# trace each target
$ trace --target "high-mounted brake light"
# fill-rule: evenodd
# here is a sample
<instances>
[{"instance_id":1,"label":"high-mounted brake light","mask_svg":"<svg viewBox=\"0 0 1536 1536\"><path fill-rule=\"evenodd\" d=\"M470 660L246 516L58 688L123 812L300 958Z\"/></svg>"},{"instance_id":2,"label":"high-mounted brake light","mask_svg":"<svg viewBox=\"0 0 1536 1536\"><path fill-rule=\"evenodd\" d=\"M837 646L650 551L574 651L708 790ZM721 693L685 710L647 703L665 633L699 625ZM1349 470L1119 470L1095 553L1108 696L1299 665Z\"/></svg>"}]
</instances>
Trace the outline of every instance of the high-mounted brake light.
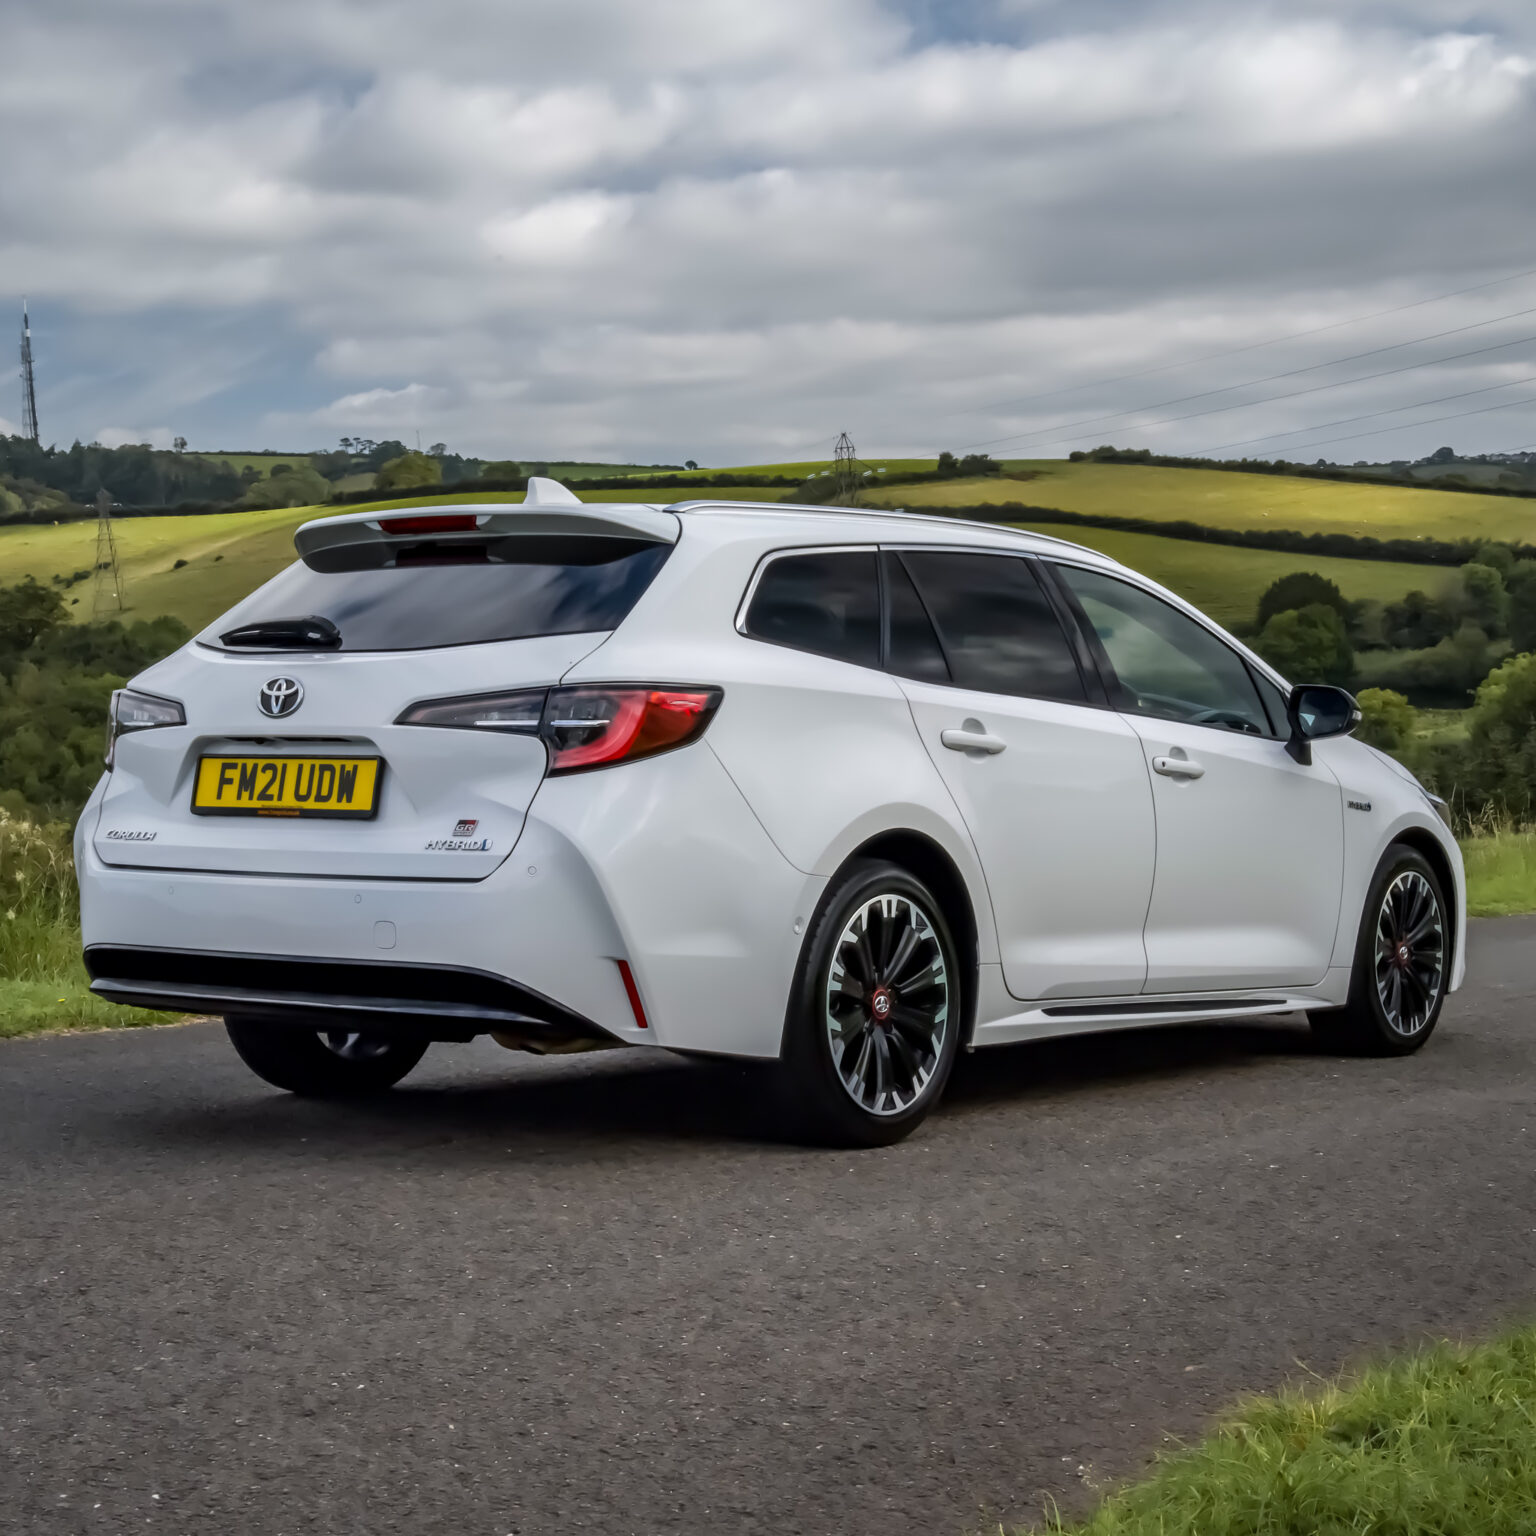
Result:
<instances>
[{"instance_id":1,"label":"high-mounted brake light","mask_svg":"<svg viewBox=\"0 0 1536 1536\"><path fill-rule=\"evenodd\" d=\"M724 695L715 687L661 687L654 685L584 685L547 690L528 690L425 701L412 706L398 717L397 723L540 736L548 747L550 775L582 771L655 754L688 744L702 735Z\"/></svg>"},{"instance_id":2,"label":"high-mounted brake light","mask_svg":"<svg viewBox=\"0 0 1536 1536\"><path fill-rule=\"evenodd\" d=\"M388 535L405 536L476 531L480 524L480 518L474 514L440 514L442 515L398 516L380 520L379 527Z\"/></svg>"}]
</instances>

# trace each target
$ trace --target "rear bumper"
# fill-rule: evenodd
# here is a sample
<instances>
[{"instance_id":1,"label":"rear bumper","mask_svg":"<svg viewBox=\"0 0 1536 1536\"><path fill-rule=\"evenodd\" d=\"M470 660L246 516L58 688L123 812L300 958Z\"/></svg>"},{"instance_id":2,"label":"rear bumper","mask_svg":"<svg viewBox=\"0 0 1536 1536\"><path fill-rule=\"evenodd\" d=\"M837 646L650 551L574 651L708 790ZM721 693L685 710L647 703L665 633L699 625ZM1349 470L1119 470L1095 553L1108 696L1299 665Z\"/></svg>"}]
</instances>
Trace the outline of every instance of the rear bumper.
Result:
<instances>
[{"instance_id":1,"label":"rear bumper","mask_svg":"<svg viewBox=\"0 0 1536 1536\"><path fill-rule=\"evenodd\" d=\"M380 961L340 961L318 958L96 945L84 951L92 991L110 1001L148 1008L262 1018L275 1023L335 1029L358 1029L438 1040L467 1040L480 1033L495 1032L525 1038L537 1048L560 1049L582 1042L617 1044L610 1032L531 989L491 973L460 967Z\"/></svg>"}]
</instances>

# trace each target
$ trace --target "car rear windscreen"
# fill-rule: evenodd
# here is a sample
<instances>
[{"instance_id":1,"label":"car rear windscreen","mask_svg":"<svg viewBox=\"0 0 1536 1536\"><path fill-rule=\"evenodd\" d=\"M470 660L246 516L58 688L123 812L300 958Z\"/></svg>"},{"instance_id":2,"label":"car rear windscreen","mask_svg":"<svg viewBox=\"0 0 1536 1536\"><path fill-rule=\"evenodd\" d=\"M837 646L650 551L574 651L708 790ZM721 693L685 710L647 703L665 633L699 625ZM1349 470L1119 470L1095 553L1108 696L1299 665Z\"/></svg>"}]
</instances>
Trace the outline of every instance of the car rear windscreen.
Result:
<instances>
[{"instance_id":1,"label":"car rear windscreen","mask_svg":"<svg viewBox=\"0 0 1536 1536\"><path fill-rule=\"evenodd\" d=\"M399 563L383 568L317 570L302 562L288 568L229 612L199 639L217 647L220 636L247 626L316 615L330 621L340 633L341 651L412 650L614 629L636 604L673 548L645 540L584 536L498 539L490 546L427 544L399 549Z\"/></svg>"}]
</instances>

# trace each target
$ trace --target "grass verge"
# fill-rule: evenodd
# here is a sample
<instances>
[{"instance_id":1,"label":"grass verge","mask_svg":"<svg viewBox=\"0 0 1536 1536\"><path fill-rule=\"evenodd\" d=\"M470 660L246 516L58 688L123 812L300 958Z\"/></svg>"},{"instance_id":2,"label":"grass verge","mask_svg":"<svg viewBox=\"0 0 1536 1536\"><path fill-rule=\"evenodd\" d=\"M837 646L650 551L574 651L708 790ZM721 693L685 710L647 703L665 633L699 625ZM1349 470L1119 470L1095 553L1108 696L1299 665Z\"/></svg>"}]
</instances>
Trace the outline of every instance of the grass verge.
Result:
<instances>
[{"instance_id":1,"label":"grass verge","mask_svg":"<svg viewBox=\"0 0 1536 1536\"><path fill-rule=\"evenodd\" d=\"M1524 1329L1478 1347L1439 1345L1312 1389L1288 1391L1244 1405L1201 1444L1160 1459L1147 1479L1110 1496L1088 1519L1073 1524L1054 1520L1034 1532L1065 1536L1310 1536L1369 1532L1376 1536L1511 1536L1532 1531L1536 1485L1536 1329Z\"/></svg>"},{"instance_id":2,"label":"grass verge","mask_svg":"<svg viewBox=\"0 0 1536 1536\"><path fill-rule=\"evenodd\" d=\"M1502 830L1462 839L1467 878L1467 903L1469 916L1482 917L1515 915L1536 911L1536 831Z\"/></svg>"},{"instance_id":3,"label":"grass verge","mask_svg":"<svg viewBox=\"0 0 1536 1536\"><path fill-rule=\"evenodd\" d=\"M81 959L77 894L66 826L38 826L0 813L0 1039L55 1029L135 1026L169 1021L175 1016L114 1006L92 995Z\"/></svg>"}]
</instances>

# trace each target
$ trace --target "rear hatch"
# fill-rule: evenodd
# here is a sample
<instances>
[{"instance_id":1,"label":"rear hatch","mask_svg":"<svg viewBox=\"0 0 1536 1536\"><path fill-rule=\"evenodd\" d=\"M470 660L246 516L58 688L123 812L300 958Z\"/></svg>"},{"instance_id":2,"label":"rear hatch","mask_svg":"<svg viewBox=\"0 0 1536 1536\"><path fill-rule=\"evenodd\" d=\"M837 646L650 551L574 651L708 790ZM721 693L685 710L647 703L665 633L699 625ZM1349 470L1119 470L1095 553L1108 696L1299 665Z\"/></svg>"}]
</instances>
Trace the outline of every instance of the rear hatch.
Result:
<instances>
[{"instance_id":1,"label":"rear hatch","mask_svg":"<svg viewBox=\"0 0 1536 1536\"><path fill-rule=\"evenodd\" d=\"M133 681L132 692L180 705L186 722L120 734L92 842L101 860L117 866L240 873L378 878L480 879L511 853L548 762L539 736L506 732L491 708L461 710L462 726L403 724L401 715L422 703L550 687L615 629L652 580L678 535L676 518L647 508L530 506L348 516L306 524L295 537L303 557L180 651Z\"/></svg>"}]
</instances>

